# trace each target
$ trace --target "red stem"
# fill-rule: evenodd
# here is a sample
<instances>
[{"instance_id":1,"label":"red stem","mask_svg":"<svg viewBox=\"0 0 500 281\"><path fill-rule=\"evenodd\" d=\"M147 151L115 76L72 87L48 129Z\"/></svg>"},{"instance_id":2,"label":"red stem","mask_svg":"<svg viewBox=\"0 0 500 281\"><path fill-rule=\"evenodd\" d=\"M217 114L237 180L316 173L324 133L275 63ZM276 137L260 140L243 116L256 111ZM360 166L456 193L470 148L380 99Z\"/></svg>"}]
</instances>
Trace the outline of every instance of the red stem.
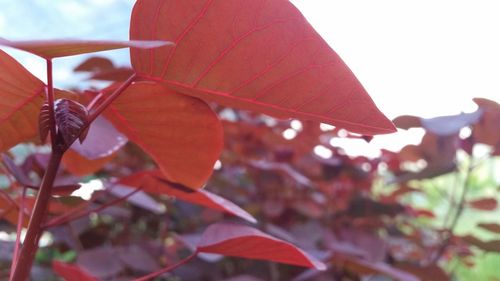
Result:
<instances>
[{"instance_id":1,"label":"red stem","mask_svg":"<svg viewBox=\"0 0 500 281\"><path fill-rule=\"evenodd\" d=\"M139 187L131 192L124 196L107 203L97 208L90 210L85 211L81 213L72 213L68 215L63 215L50 221L46 224L45 223L44 228L46 228L61 225L73 220L75 220L88 215L91 213L96 213L101 211L109 207L117 204L127 199L142 189L142 187Z\"/></svg>"},{"instance_id":2,"label":"red stem","mask_svg":"<svg viewBox=\"0 0 500 281\"><path fill-rule=\"evenodd\" d=\"M105 95L101 92L99 93L98 94L98 95L93 98L91 102L87 105L87 108L86 106L88 112L90 112L102 98Z\"/></svg>"},{"instance_id":3,"label":"red stem","mask_svg":"<svg viewBox=\"0 0 500 281\"><path fill-rule=\"evenodd\" d=\"M156 277L162 274L167 273L186 263L195 257L196 257L197 253L196 251L191 254L191 255L175 264L168 267L136 279L133 280L136 281L146 281Z\"/></svg>"},{"instance_id":4,"label":"red stem","mask_svg":"<svg viewBox=\"0 0 500 281\"><path fill-rule=\"evenodd\" d=\"M14 253L12 259L11 267L10 272L10 278L12 278L17 262L19 254L19 248L21 241L21 232L23 224L24 218L24 206L26 193L26 189L27 188L23 187L22 192L19 208L18 218L16 232L16 240L15 244Z\"/></svg>"},{"instance_id":5,"label":"red stem","mask_svg":"<svg viewBox=\"0 0 500 281\"><path fill-rule=\"evenodd\" d=\"M68 147L57 135L54 108L54 91L53 84L52 61L47 58L47 102L49 106L52 153L39 190L28 226L25 239L20 254L10 281L23 281L27 280L30 274L35 255L38 249L38 243L43 231L42 225L51 195L53 185L63 154ZM134 74L126 81L101 104L96 109L88 118L87 127L93 121L136 79L136 75Z\"/></svg>"},{"instance_id":6,"label":"red stem","mask_svg":"<svg viewBox=\"0 0 500 281\"><path fill-rule=\"evenodd\" d=\"M118 88L110 95L100 104L98 105L92 113L90 113L88 120L88 124L92 123L108 106L126 90L134 81L137 77L138 76L134 73Z\"/></svg>"},{"instance_id":7,"label":"red stem","mask_svg":"<svg viewBox=\"0 0 500 281\"><path fill-rule=\"evenodd\" d=\"M52 60L47 58L47 95L46 97L49 108L49 116L50 114L49 122L52 147L55 147L56 143L56 125L55 121L54 104L54 94L53 79L52 64Z\"/></svg>"},{"instance_id":8,"label":"red stem","mask_svg":"<svg viewBox=\"0 0 500 281\"><path fill-rule=\"evenodd\" d=\"M28 226L25 239L13 274L11 280L12 281L23 281L27 280L30 273L34 258L38 248L38 243L42 233L42 224L51 195L51 191L63 154L54 150L52 153L39 190Z\"/></svg>"}]
</instances>

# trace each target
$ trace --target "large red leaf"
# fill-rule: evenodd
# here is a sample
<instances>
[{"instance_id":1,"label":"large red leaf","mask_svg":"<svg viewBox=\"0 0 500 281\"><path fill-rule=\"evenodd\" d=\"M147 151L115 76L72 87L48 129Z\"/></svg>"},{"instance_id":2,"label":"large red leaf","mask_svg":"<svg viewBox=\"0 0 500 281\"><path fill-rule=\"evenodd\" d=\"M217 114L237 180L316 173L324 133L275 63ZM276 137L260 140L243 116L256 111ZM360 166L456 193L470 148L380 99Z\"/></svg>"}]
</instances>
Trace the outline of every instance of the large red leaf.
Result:
<instances>
[{"instance_id":1,"label":"large red leaf","mask_svg":"<svg viewBox=\"0 0 500 281\"><path fill-rule=\"evenodd\" d=\"M120 180L121 184L137 187L142 187L142 190L150 193L167 195L176 199L184 201L234 215L253 223L256 223L256 219L247 212L228 200L206 190L200 189L195 191L180 187L173 186L172 184L165 180L159 171L146 171L129 176Z\"/></svg>"},{"instance_id":2,"label":"large red leaf","mask_svg":"<svg viewBox=\"0 0 500 281\"><path fill-rule=\"evenodd\" d=\"M265 260L307 267L315 268L319 270L325 270L326 266L321 262L310 256L290 243L283 241L250 227L241 225L225 224L220 223L209 226L203 234L200 242L197 247L197 252L218 254L253 259Z\"/></svg>"},{"instance_id":3,"label":"large red leaf","mask_svg":"<svg viewBox=\"0 0 500 281\"><path fill-rule=\"evenodd\" d=\"M163 82L173 89L186 94L231 106L257 111L279 117L292 117L310 119L343 127L354 132L370 135L394 132L394 126L377 108L357 79L340 58L315 31L295 7L287 1L279 0L235 0L231 1L223 0L142 0L136 2L131 19L130 38L136 40L169 40L176 44L176 48L160 48L153 50L131 50L132 66L140 76Z\"/></svg>"},{"instance_id":4,"label":"large red leaf","mask_svg":"<svg viewBox=\"0 0 500 281\"><path fill-rule=\"evenodd\" d=\"M22 66L11 57L4 52L0 50L0 153L19 143L35 137L38 132L38 117L40 109L44 101L44 84L38 79L31 74Z\"/></svg>"},{"instance_id":5,"label":"large red leaf","mask_svg":"<svg viewBox=\"0 0 500 281\"><path fill-rule=\"evenodd\" d=\"M52 262L52 267L55 272L65 280L70 281L97 281L98 279L92 276L85 270L75 265L73 265L57 261Z\"/></svg>"},{"instance_id":6,"label":"large red leaf","mask_svg":"<svg viewBox=\"0 0 500 281\"><path fill-rule=\"evenodd\" d=\"M168 45L172 45L172 43L163 41L116 41L74 40L40 40L18 41L11 41L0 38L0 45L8 46L14 48L26 51L44 58L47 59L95 52L125 48L129 47L149 49L150 48L155 48Z\"/></svg>"},{"instance_id":7,"label":"large red leaf","mask_svg":"<svg viewBox=\"0 0 500 281\"><path fill-rule=\"evenodd\" d=\"M132 85L107 109L107 116L116 127L132 141L136 143L143 149L150 154L160 167L163 173L170 181L182 184L192 188L199 188L204 184L211 174L215 163L223 146L222 126L216 115L204 101L176 93L159 84L146 82L140 82Z\"/></svg>"}]
</instances>

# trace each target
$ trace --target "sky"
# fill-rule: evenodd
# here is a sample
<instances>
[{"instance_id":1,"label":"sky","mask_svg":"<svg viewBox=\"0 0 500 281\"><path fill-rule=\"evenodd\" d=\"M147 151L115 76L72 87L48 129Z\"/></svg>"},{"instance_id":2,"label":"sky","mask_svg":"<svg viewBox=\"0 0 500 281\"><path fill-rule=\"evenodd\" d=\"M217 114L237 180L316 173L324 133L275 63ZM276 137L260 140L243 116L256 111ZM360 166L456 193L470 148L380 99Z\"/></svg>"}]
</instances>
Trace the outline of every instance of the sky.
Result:
<instances>
[{"instance_id":1,"label":"sky","mask_svg":"<svg viewBox=\"0 0 500 281\"><path fill-rule=\"evenodd\" d=\"M390 118L405 114L428 117L474 111L476 106L470 100L474 97L484 97L500 102L500 2L496 0L416 0L292 0L318 32L343 59L362 83L381 110ZM22 1L0 0L0 36L9 39L35 39L66 38L127 40L129 16L133 4L132 0L38 0ZM395 150L407 143L417 143L423 132L416 130L376 138L369 146L362 144L351 148L358 151L383 147ZM57 59L55 66L55 86L66 87L71 75L70 69L84 58ZM9 51L38 77L45 78L45 65L41 59L19 52ZM114 51L101 54L113 58L118 64L126 65L128 61L128 51Z\"/></svg>"}]
</instances>

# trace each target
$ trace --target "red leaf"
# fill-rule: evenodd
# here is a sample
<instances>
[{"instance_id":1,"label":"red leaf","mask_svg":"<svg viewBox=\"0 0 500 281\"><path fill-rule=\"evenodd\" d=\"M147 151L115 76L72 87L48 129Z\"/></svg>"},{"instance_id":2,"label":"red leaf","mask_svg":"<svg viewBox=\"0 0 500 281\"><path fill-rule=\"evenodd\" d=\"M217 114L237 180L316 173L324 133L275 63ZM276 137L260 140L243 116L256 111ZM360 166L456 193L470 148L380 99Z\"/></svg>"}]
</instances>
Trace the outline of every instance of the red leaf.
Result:
<instances>
[{"instance_id":1,"label":"red leaf","mask_svg":"<svg viewBox=\"0 0 500 281\"><path fill-rule=\"evenodd\" d=\"M356 132L369 135L394 132L394 126L377 108L355 76L339 57L315 31L295 7L289 1L241 0L234 1L220 0L208 1L162 0L136 1L132 14L130 33L131 39L170 40L176 44L176 48L159 48L151 51L131 50L131 59L134 70L142 77L162 82L179 92L230 106L257 111L282 118L296 117L328 123Z\"/></svg>"},{"instance_id":2,"label":"red leaf","mask_svg":"<svg viewBox=\"0 0 500 281\"><path fill-rule=\"evenodd\" d=\"M132 75L134 74L134 72L131 68L125 67L120 67L122 68L117 68L112 70L104 71L95 73L88 78L90 80L111 81L124 81Z\"/></svg>"},{"instance_id":3,"label":"red leaf","mask_svg":"<svg viewBox=\"0 0 500 281\"><path fill-rule=\"evenodd\" d=\"M76 67L74 69L75 72L95 72L106 71L114 69L114 65L112 61L110 59L102 57L91 57L86 60Z\"/></svg>"},{"instance_id":4,"label":"red leaf","mask_svg":"<svg viewBox=\"0 0 500 281\"><path fill-rule=\"evenodd\" d=\"M223 145L222 127L216 115L206 103L197 99L176 93L160 85L146 82L140 82L132 85L115 101L110 106L107 111L107 117L116 127L132 141L136 143L149 154L157 163L168 180L193 188L200 188L210 176L213 170L213 165L218 158Z\"/></svg>"},{"instance_id":5,"label":"red leaf","mask_svg":"<svg viewBox=\"0 0 500 281\"><path fill-rule=\"evenodd\" d=\"M197 252L204 253L220 254L228 256L232 256L253 259L265 260L307 267L311 267L320 270L325 270L326 266L321 262L310 256L298 248L291 244L268 235L256 229L247 226L227 224L215 224L208 227L204 232L197 248Z\"/></svg>"},{"instance_id":6,"label":"red leaf","mask_svg":"<svg viewBox=\"0 0 500 281\"><path fill-rule=\"evenodd\" d=\"M92 174L98 171L104 167L108 163L113 160L116 155L116 153L106 157L93 160L89 160L89 159L80 155L79 153L72 149L68 149L65 153L62 160L65 168L70 172L75 175L80 176L84 176ZM77 142L73 143L76 144Z\"/></svg>"},{"instance_id":7,"label":"red leaf","mask_svg":"<svg viewBox=\"0 0 500 281\"><path fill-rule=\"evenodd\" d=\"M18 222L19 212L20 209L18 203L13 199L1 193L0 194L0 219L2 219L7 221L11 224L15 226ZM28 210L24 209L25 213L24 216L23 227L27 227L30 215L27 211Z\"/></svg>"},{"instance_id":8,"label":"red leaf","mask_svg":"<svg viewBox=\"0 0 500 281\"><path fill-rule=\"evenodd\" d=\"M500 234L500 224L492 223L482 223L478 224L478 227L485 229L491 232Z\"/></svg>"},{"instance_id":9,"label":"red leaf","mask_svg":"<svg viewBox=\"0 0 500 281\"><path fill-rule=\"evenodd\" d=\"M484 113L480 121L474 126L473 131L473 136L475 141L486 144L496 147L498 154L498 150L500 147L500 128L499 124L500 116L500 104L494 101L486 99L480 98L475 98L474 101L480 108Z\"/></svg>"},{"instance_id":10,"label":"red leaf","mask_svg":"<svg viewBox=\"0 0 500 281\"><path fill-rule=\"evenodd\" d=\"M421 118L416 116L408 115L401 115L403 116L399 116L392 120L392 121L397 128L399 128L407 130L411 128L417 128L422 127Z\"/></svg>"},{"instance_id":11,"label":"red leaf","mask_svg":"<svg viewBox=\"0 0 500 281\"><path fill-rule=\"evenodd\" d=\"M38 127L37 129L39 111L44 101L44 84L30 73L12 58L4 52L0 50L0 152L4 151L17 144L28 140L35 137L38 133Z\"/></svg>"},{"instance_id":12,"label":"red leaf","mask_svg":"<svg viewBox=\"0 0 500 281\"><path fill-rule=\"evenodd\" d=\"M492 211L496 209L497 207L497 200L494 198L481 198L483 199L478 199L471 201L468 202L468 205L473 208L480 210L488 211Z\"/></svg>"},{"instance_id":13,"label":"red leaf","mask_svg":"<svg viewBox=\"0 0 500 281\"><path fill-rule=\"evenodd\" d=\"M140 173L121 179L119 183L126 185L138 187L142 187L144 191L156 194L164 194L180 200L212 209L228 213L241 218L252 223L256 223L257 222L255 218L235 204L215 194L203 189L196 190L192 190L188 188L183 188L171 183L164 179L159 171L149 171Z\"/></svg>"},{"instance_id":14,"label":"red leaf","mask_svg":"<svg viewBox=\"0 0 500 281\"><path fill-rule=\"evenodd\" d=\"M63 138L66 145L70 145L79 137L87 123L88 112L84 106L74 101L66 99L59 99L55 101L55 119L59 134L61 134Z\"/></svg>"},{"instance_id":15,"label":"red leaf","mask_svg":"<svg viewBox=\"0 0 500 281\"><path fill-rule=\"evenodd\" d=\"M11 41L0 38L0 45L6 46L26 51L46 59L83 54L88 53L110 50L132 47L146 49L157 48L163 46L172 45L172 43L164 41L139 41L135 40L131 41L107 41L85 40L40 40L18 41Z\"/></svg>"},{"instance_id":16,"label":"red leaf","mask_svg":"<svg viewBox=\"0 0 500 281\"><path fill-rule=\"evenodd\" d=\"M88 133L83 143L76 142L70 147L77 153L90 160L94 160L110 156L123 147L128 141L127 137L118 131L109 120L102 116L100 116L90 125Z\"/></svg>"},{"instance_id":17,"label":"red leaf","mask_svg":"<svg viewBox=\"0 0 500 281\"><path fill-rule=\"evenodd\" d=\"M83 269L77 266L57 261L53 261L52 266L53 269L58 275L62 277L67 281L97 281L98 279L92 276L87 272Z\"/></svg>"},{"instance_id":18,"label":"red leaf","mask_svg":"<svg viewBox=\"0 0 500 281\"><path fill-rule=\"evenodd\" d=\"M462 237L463 240L471 245L473 245L477 247L482 250L489 252L493 252L500 253L500 240L496 240L484 241L477 238L471 235L467 235L467 236Z\"/></svg>"}]
</instances>

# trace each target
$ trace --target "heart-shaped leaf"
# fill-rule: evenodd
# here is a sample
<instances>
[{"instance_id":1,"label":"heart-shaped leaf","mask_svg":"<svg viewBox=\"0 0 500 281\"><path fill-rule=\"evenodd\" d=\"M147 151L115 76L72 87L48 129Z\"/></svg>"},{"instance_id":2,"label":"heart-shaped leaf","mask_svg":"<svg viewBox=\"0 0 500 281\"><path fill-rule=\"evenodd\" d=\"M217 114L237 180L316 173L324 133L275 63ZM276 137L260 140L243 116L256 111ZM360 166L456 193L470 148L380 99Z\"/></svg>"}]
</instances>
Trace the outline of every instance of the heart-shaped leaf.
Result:
<instances>
[{"instance_id":1,"label":"heart-shaped leaf","mask_svg":"<svg viewBox=\"0 0 500 281\"><path fill-rule=\"evenodd\" d=\"M237 216L252 223L257 223L256 219L247 212L228 200L215 194L203 189L193 190L168 181L163 177L159 171L145 171L121 179L119 183L126 185L137 187L142 187L142 190L150 193L167 195L173 198L227 213Z\"/></svg>"},{"instance_id":2,"label":"heart-shaped leaf","mask_svg":"<svg viewBox=\"0 0 500 281\"><path fill-rule=\"evenodd\" d=\"M0 50L0 152L4 151L19 143L34 138L38 133L38 118L40 109L44 101L44 84L30 73L22 66L11 57L4 52Z\"/></svg>"},{"instance_id":3,"label":"heart-shaped leaf","mask_svg":"<svg viewBox=\"0 0 500 281\"><path fill-rule=\"evenodd\" d=\"M102 51L118 49L131 47L136 48L141 48L145 49L156 48L173 44L171 42L161 41L140 41L136 40L132 41L112 41L82 40L39 40L17 41L11 41L0 38L0 45L2 45L18 49L34 54L46 59L69 56Z\"/></svg>"},{"instance_id":4,"label":"heart-shaped leaf","mask_svg":"<svg viewBox=\"0 0 500 281\"><path fill-rule=\"evenodd\" d=\"M321 262L310 256L295 246L287 242L283 241L250 227L241 225L225 224L220 223L209 226L205 231L197 247L197 252L202 253L208 253L253 259L265 260L307 267L315 268L319 270L325 270L326 266Z\"/></svg>"},{"instance_id":5,"label":"heart-shaped leaf","mask_svg":"<svg viewBox=\"0 0 500 281\"><path fill-rule=\"evenodd\" d=\"M394 126L377 108L360 83L341 59L316 32L301 14L289 1L243 0L186 1L182 0L137 0L132 13L130 38L134 40L169 40L177 45L173 48L160 48L152 50L131 49L131 57L133 68L141 77L160 81L176 91L222 104L260 112L282 118L294 117L314 120L342 127L355 132L369 135L394 132Z\"/></svg>"},{"instance_id":6,"label":"heart-shaped leaf","mask_svg":"<svg viewBox=\"0 0 500 281\"><path fill-rule=\"evenodd\" d=\"M213 170L213 166L219 155L223 145L222 126L216 115L205 102L198 99L179 94L170 90L159 84L146 82L140 82L131 85L121 96L111 104L106 113L110 121L124 134L148 153L157 162L166 178L173 182L179 183L192 188L200 188L210 176Z\"/></svg>"}]
</instances>

